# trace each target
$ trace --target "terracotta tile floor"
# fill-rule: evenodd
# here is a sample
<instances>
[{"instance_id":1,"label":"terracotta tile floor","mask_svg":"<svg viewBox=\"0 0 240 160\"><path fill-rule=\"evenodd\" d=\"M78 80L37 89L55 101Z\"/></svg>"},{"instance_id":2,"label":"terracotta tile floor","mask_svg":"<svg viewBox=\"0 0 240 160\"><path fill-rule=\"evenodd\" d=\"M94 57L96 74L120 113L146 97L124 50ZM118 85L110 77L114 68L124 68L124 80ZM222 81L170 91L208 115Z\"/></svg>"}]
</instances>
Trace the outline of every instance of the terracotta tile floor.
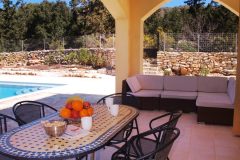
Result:
<instances>
[{"instance_id":1,"label":"terracotta tile floor","mask_svg":"<svg viewBox=\"0 0 240 160\"><path fill-rule=\"evenodd\" d=\"M231 127L225 126L212 125L198 124L196 120L196 113L185 113L180 119L177 126L180 129L181 133L179 137L175 142L171 151L170 156L169 155L170 160L240 160L240 137L233 136L231 131ZM141 131L148 130L148 123L152 118L162 114L165 112L157 111L141 111L138 120L139 126ZM107 149L103 150L97 154L97 159L104 160L109 160L111 156L111 153L115 151L115 150L109 147Z\"/></svg>"}]
</instances>

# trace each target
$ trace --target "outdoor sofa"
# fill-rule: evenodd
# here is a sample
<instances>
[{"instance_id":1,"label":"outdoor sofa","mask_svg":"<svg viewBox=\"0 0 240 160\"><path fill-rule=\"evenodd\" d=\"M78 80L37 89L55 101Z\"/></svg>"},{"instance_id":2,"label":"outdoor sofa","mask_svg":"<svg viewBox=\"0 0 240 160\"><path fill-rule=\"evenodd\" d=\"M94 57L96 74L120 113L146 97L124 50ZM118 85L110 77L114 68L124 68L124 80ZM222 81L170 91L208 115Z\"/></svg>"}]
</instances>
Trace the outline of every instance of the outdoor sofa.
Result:
<instances>
[{"instance_id":1,"label":"outdoor sofa","mask_svg":"<svg viewBox=\"0 0 240 160\"><path fill-rule=\"evenodd\" d=\"M122 94L129 93L139 98L141 104L139 108L140 109L148 110L159 109L170 111L177 110L182 110L185 112L197 112L197 122L203 122L213 124L218 124L231 125L233 121L234 100L235 96L235 78L219 77L193 76L168 76L146 75L136 75L123 80L122 87Z\"/></svg>"}]
</instances>

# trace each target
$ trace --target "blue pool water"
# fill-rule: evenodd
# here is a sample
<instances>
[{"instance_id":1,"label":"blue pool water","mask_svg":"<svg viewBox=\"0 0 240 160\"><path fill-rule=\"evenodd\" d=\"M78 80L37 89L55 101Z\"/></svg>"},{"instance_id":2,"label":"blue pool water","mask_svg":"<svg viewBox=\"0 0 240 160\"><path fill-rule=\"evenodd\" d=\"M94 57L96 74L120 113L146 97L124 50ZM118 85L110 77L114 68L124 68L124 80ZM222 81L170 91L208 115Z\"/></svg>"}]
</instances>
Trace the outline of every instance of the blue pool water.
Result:
<instances>
[{"instance_id":1,"label":"blue pool water","mask_svg":"<svg viewBox=\"0 0 240 160\"><path fill-rule=\"evenodd\" d=\"M0 99L11 97L23 94L29 93L46 89L61 85L62 84L45 84L33 83L29 83L11 82L4 82L0 81Z\"/></svg>"}]
</instances>

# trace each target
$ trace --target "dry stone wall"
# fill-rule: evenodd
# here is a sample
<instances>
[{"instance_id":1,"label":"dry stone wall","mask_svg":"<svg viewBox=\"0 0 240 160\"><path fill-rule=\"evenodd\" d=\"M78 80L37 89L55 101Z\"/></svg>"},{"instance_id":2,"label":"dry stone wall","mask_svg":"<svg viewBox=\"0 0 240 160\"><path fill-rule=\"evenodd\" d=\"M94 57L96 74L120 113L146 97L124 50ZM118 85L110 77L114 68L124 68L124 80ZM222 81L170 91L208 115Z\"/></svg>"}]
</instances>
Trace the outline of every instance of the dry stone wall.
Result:
<instances>
[{"instance_id":1,"label":"dry stone wall","mask_svg":"<svg viewBox=\"0 0 240 160\"><path fill-rule=\"evenodd\" d=\"M45 64L45 62L48 56L51 55L56 57L54 58L61 58L62 54L67 55L72 52L74 51L77 52L81 50L79 49L66 49L64 50L43 50L33 51L13 52L12 53L6 52L0 53L0 65L3 66L19 66L34 65ZM96 49L88 49L91 54L95 54L103 58L107 61L107 64L109 64L112 66L116 65L115 64L113 60L114 58L115 60L115 49L103 49L100 48Z\"/></svg>"},{"instance_id":2,"label":"dry stone wall","mask_svg":"<svg viewBox=\"0 0 240 160\"><path fill-rule=\"evenodd\" d=\"M149 74L165 74L169 71L173 72L170 74L185 75L201 75L205 73L214 74L219 74L228 76L229 75L236 75L237 59L237 53L223 52L208 52L210 53L202 52L165 52L159 51L157 54L157 59L144 59L143 69L144 73ZM50 55L54 55L58 56L60 51L64 54L68 54L73 51L77 51L80 49L69 49L67 50L63 50L59 51L55 50L45 50L26 52L1 53L0 58L0 66L24 66L29 65L44 64L46 57ZM115 68L115 49L102 49L89 49L91 54L97 54L104 58L107 62L108 66Z\"/></svg>"},{"instance_id":3,"label":"dry stone wall","mask_svg":"<svg viewBox=\"0 0 240 160\"><path fill-rule=\"evenodd\" d=\"M215 73L225 75L235 75L236 73L237 61L237 53L221 52L211 52L207 53L203 52L165 52L159 51L157 54L157 62L158 70L163 70L170 69L177 74L181 74L181 71L184 70L184 74L197 75L201 75L203 71L204 72Z\"/></svg>"}]
</instances>

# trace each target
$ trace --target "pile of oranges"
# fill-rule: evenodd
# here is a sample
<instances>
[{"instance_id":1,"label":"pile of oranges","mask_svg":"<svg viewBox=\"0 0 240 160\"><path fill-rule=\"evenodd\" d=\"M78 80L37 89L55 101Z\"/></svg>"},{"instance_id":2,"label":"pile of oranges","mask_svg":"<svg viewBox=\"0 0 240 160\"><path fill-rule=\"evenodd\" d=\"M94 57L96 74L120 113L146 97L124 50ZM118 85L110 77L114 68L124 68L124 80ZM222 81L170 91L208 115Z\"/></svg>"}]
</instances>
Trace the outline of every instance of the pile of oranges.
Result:
<instances>
[{"instance_id":1,"label":"pile of oranges","mask_svg":"<svg viewBox=\"0 0 240 160\"><path fill-rule=\"evenodd\" d=\"M60 116L64 118L68 118L77 119L83 117L92 116L94 111L89 102L85 101L79 97L72 97L67 100L65 106L63 106L60 110Z\"/></svg>"}]
</instances>

